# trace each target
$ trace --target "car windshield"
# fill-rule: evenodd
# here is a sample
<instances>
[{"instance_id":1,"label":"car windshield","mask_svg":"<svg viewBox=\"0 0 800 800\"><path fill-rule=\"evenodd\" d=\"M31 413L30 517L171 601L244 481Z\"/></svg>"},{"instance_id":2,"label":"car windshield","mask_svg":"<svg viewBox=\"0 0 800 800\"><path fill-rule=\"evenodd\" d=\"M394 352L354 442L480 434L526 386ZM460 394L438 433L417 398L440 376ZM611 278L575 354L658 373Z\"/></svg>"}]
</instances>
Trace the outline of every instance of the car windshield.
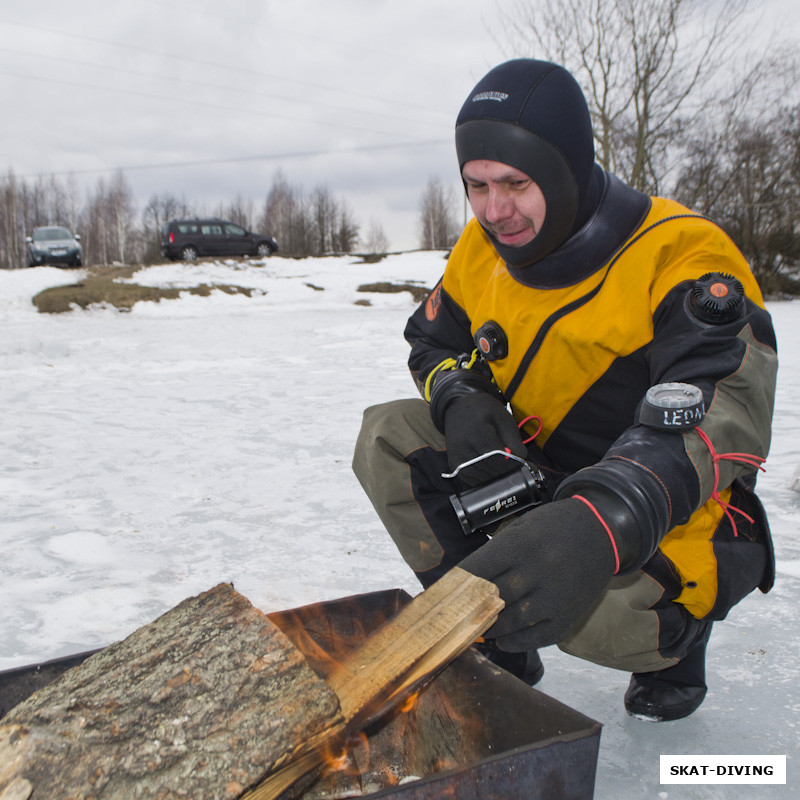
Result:
<instances>
[{"instance_id":1,"label":"car windshield","mask_svg":"<svg viewBox=\"0 0 800 800\"><path fill-rule=\"evenodd\" d=\"M32 239L36 241L69 240L73 238L70 232L64 228L56 227L50 228L42 228L34 230Z\"/></svg>"}]
</instances>

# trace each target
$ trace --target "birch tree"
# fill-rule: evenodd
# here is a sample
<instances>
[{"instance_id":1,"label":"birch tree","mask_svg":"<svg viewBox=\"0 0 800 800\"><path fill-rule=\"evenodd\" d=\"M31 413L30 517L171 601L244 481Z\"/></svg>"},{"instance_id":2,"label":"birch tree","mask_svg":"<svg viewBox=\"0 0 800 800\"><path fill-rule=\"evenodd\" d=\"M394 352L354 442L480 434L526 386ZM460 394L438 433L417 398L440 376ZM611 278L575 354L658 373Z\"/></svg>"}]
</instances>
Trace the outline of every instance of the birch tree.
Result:
<instances>
[{"instance_id":1,"label":"birch tree","mask_svg":"<svg viewBox=\"0 0 800 800\"><path fill-rule=\"evenodd\" d=\"M420 249L439 249L451 247L458 238L460 231L457 220L456 205L452 189L446 188L439 177L431 177L420 199Z\"/></svg>"}]
</instances>

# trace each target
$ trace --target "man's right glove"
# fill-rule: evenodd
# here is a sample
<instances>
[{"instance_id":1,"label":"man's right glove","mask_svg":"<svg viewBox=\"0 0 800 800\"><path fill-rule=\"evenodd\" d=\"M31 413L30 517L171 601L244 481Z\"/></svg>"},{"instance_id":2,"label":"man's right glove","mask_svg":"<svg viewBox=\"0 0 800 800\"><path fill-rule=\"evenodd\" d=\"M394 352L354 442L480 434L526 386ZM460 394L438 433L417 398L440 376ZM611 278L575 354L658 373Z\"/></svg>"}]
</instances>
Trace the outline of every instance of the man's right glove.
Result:
<instances>
[{"instance_id":1,"label":"man's right glove","mask_svg":"<svg viewBox=\"0 0 800 800\"><path fill-rule=\"evenodd\" d=\"M506 525L488 542L462 561L458 566L471 573L495 583L505 604L494 626L488 630L485 637L495 639L501 649L510 652L528 651L556 643L564 639L595 602L619 567L619 556L616 543L610 530L591 505L579 499L570 498L541 505L519 516Z\"/></svg>"},{"instance_id":2,"label":"man's right glove","mask_svg":"<svg viewBox=\"0 0 800 800\"><path fill-rule=\"evenodd\" d=\"M467 461L495 450L506 451L522 459L527 453L517 422L507 410L502 395L486 376L471 370L460 369L447 372L438 377L431 395L431 413L434 421L445 436L448 462L451 472ZM471 487L483 484L501 475L518 468L518 463L501 455L495 455L459 472L458 477L465 486Z\"/></svg>"}]
</instances>

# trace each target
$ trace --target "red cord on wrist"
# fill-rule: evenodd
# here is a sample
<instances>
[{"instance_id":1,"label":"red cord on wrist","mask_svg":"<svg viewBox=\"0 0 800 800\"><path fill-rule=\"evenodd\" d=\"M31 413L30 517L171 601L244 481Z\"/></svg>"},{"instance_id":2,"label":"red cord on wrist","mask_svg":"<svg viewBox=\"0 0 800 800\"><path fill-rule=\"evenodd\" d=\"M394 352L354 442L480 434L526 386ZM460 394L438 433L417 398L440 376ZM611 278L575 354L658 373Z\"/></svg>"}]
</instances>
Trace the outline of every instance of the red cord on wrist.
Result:
<instances>
[{"instance_id":1,"label":"red cord on wrist","mask_svg":"<svg viewBox=\"0 0 800 800\"><path fill-rule=\"evenodd\" d=\"M733 453L718 454L707 434L699 428L694 429L701 439L707 446L711 455L714 473L714 483L710 497L720 505L731 524L734 536L738 538L738 531L732 512L738 513L744 517L753 525L754 519L740 509L722 500L719 493L719 460L737 461L754 467L765 472L763 465L766 459L752 454L740 453Z\"/></svg>"},{"instance_id":2,"label":"red cord on wrist","mask_svg":"<svg viewBox=\"0 0 800 800\"><path fill-rule=\"evenodd\" d=\"M573 499L577 499L583 502L594 514L601 524L608 535L611 542L615 560L615 566L614 575L618 574L620 567L620 560L617 545L613 535L609 527L594 505L582 496L577 494L572 496Z\"/></svg>"},{"instance_id":3,"label":"red cord on wrist","mask_svg":"<svg viewBox=\"0 0 800 800\"><path fill-rule=\"evenodd\" d=\"M543 422L542 418L536 415L529 415L519 423L518 427L521 432L525 424L532 420L536 420L538 424L537 430L534 434L523 440L523 444L526 445L535 440L541 432L543 428Z\"/></svg>"},{"instance_id":4,"label":"red cord on wrist","mask_svg":"<svg viewBox=\"0 0 800 800\"><path fill-rule=\"evenodd\" d=\"M518 429L522 431L525 424L532 420L536 420L538 424L537 430L534 434L523 440L522 444L526 445L535 440L543 428L543 422L541 418L535 415L530 415L521 421L518 425ZM511 448L507 446L503 448L510 456L512 453ZM506 455L506 460L508 460Z\"/></svg>"}]
</instances>

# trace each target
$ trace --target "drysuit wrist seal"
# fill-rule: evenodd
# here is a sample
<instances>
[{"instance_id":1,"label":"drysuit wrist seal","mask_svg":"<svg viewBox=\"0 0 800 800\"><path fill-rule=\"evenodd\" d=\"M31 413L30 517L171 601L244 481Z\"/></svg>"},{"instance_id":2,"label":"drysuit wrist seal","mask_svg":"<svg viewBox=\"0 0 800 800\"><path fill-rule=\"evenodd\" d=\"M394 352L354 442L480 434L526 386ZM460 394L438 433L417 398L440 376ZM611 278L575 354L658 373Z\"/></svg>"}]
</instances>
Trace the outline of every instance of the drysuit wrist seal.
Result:
<instances>
[{"instance_id":1,"label":"drysuit wrist seal","mask_svg":"<svg viewBox=\"0 0 800 800\"><path fill-rule=\"evenodd\" d=\"M444 434L444 417L449 406L458 398L476 394L488 394L495 397L502 406L507 405L504 396L488 377L474 370L461 368L445 371L438 376L431 391L430 408L431 417L438 430Z\"/></svg>"}]
</instances>

